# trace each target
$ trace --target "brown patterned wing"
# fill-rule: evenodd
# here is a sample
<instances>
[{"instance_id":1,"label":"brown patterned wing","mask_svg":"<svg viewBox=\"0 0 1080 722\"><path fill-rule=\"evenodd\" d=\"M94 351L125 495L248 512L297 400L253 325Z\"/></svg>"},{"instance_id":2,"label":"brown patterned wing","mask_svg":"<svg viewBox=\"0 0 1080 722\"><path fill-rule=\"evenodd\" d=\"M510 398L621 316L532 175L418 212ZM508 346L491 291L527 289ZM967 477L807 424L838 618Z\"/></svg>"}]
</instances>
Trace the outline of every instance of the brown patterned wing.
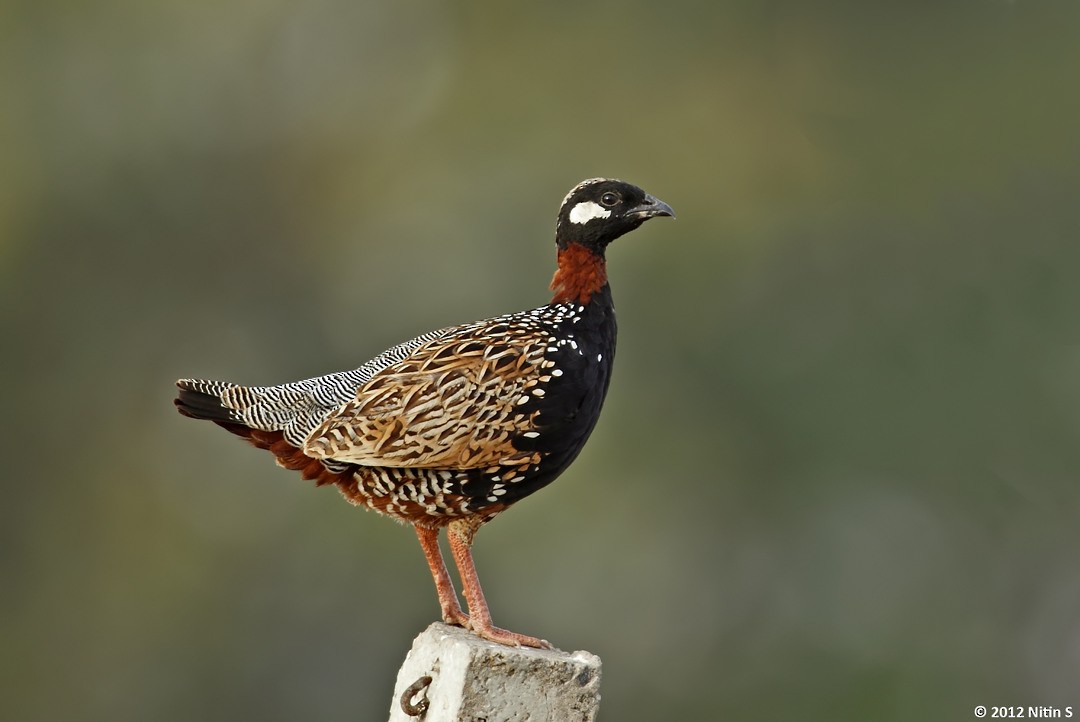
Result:
<instances>
[{"instance_id":1,"label":"brown patterned wing","mask_svg":"<svg viewBox=\"0 0 1080 722\"><path fill-rule=\"evenodd\" d=\"M525 344L520 335L492 341L479 328L448 334L416 350L411 356L379 372L359 389L354 400L345 404L313 431L304 444L304 453L312 457L370 466L464 469L537 464L540 460L536 452L515 450L512 441L518 436L531 433L536 412L518 411L534 395L544 394L537 386L545 379L544 338L538 335Z\"/></svg>"}]
</instances>

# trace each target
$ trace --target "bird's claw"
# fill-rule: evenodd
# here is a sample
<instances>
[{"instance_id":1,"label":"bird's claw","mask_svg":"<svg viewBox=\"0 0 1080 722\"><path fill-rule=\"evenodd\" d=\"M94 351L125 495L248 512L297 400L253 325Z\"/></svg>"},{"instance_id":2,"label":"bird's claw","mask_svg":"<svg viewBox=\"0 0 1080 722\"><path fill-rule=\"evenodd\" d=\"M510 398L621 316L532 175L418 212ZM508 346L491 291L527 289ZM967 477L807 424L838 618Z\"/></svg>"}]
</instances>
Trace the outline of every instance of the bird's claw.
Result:
<instances>
[{"instance_id":1,"label":"bird's claw","mask_svg":"<svg viewBox=\"0 0 1080 722\"><path fill-rule=\"evenodd\" d=\"M525 647L551 650L555 648L546 640L512 632L489 624L483 625L471 621L466 628L483 639L507 646L514 647Z\"/></svg>"}]
</instances>

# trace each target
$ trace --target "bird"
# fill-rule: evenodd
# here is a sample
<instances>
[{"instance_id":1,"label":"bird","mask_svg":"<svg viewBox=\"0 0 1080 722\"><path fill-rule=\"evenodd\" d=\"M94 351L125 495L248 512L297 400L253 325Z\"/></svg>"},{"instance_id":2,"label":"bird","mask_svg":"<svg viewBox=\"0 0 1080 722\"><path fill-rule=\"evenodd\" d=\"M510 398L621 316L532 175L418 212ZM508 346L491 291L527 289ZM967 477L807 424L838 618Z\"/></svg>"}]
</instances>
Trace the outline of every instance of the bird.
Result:
<instances>
[{"instance_id":1,"label":"bird","mask_svg":"<svg viewBox=\"0 0 1080 722\"><path fill-rule=\"evenodd\" d=\"M557 269L551 282L552 301L539 307L428 332L386 350L356 369L274 386L248 386L222 381L181 378L174 403L181 415L212 422L274 455L279 466L300 472L303 479L337 487L348 501L413 526L434 580L443 622L466 628L484 640L515 647L553 648L547 641L494 626L470 550L479 528L520 500L553 482L577 457L597 423L609 385L616 346L616 317L605 263L608 244L654 217L675 217L671 206L634 185L611 178L591 178L576 185L560 204L555 231ZM440 549L439 535L444 526L469 612L462 609Z\"/></svg>"}]
</instances>

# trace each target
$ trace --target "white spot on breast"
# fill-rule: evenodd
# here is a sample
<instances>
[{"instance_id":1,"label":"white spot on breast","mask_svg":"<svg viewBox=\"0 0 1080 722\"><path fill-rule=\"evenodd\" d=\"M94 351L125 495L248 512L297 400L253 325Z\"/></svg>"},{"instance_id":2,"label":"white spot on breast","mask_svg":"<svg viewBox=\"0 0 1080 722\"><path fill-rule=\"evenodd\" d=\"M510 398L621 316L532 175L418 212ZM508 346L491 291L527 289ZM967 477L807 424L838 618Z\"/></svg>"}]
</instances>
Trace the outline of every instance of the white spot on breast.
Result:
<instances>
[{"instance_id":1,"label":"white spot on breast","mask_svg":"<svg viewBox=\"0 0 1080 722\"><path fill-rule=\"evenodd\" d=\"M611 211L592 201L586 201L576 204L569 214L569 220L575 224L584 224L592 220L600 218L607 218L611 215Z\"/></svg>"}]
</instances>

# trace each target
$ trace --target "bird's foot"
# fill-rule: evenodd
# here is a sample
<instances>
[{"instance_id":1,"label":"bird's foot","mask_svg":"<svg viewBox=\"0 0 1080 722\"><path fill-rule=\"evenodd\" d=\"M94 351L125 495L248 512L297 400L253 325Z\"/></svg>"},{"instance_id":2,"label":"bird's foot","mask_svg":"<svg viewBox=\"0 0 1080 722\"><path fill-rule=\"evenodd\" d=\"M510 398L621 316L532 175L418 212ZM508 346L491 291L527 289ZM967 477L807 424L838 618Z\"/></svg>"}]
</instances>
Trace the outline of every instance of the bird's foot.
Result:
<instances>
[{"instance_id":1,"label":"bird's foot","mask_svg":"<svg viewBox=\"0 0 1080 722\"><path fill-rule=\"evenodd\" d=\"M465 614L459 606L456 608L444 608L442 611L442 618L443 622L449 625L456 626L469 629L471 621L469 615Z\"/></svg>"},{"instance_id":2,"label":"bird's foot","mask_svg":"<svg viewBox=\"0 0 1080 722\"><path fill-rule=\"evenodd\" d=\"M485 640L512 647L529 647L550 650L555 648L545 640L512 632L495 626L489 623L485 625L471 620L466 628Z\"/></svg>"}]
</instances>

